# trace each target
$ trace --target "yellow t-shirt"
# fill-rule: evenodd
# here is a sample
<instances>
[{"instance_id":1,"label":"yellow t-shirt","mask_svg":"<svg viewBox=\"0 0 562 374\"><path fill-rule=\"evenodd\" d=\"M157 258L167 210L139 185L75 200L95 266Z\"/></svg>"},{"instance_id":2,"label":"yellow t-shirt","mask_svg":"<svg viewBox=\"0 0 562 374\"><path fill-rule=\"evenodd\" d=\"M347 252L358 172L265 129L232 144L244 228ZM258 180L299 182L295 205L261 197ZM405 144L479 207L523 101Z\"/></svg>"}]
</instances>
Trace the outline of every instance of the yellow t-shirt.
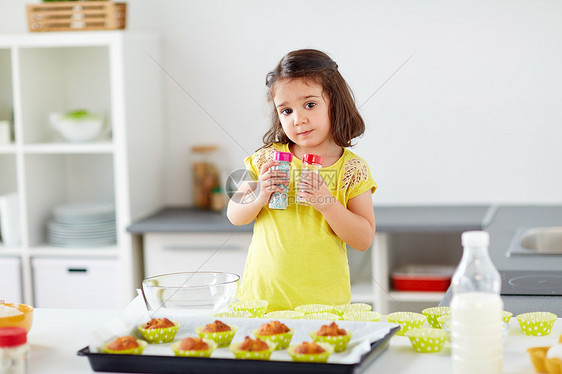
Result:
<instances>
[{"instance_id":1,"label":"yellow t-shirt","mask_svg":"<svg viewBox=\"0 0 562 374\"><path fill-rule=\"evenodd\" d=\"M318 303L336 305L350 302L350 279L345 243L334 233L321 213L311 206L295 204L295 177L302 167L302 160L292 157L289 190L289 207L284 210L270 209L267 205L262 208L255 221L252 241L250 245L241 286L237 296L240 300L263 299L269 302L268 311L290 309L303 304ZM370 173L367 163L348 149L344 149L344 153L335 164L321 169L320 173L335 198L347 208L348 200L369 190L374 193L376 185ZM254 177L258 177L262 165L273 158L274 151L290 152L287 144L277 144L264 148L244 160L246 167Z\"/></svg>"}]
</instances>

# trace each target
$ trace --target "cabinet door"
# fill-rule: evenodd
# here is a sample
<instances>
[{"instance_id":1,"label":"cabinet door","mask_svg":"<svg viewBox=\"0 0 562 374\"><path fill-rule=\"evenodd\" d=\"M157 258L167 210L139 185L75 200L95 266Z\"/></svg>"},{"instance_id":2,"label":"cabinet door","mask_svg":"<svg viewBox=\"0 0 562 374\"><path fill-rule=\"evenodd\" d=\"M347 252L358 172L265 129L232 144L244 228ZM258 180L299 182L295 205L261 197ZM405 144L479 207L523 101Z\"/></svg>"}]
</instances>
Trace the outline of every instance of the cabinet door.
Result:
<instances>
[{"instance_id":1,"label":"cabinet door","mask_svg":"<svg viewBox=\"0 0 562 374\"><path fill-rule=\"evenodd\" d=\"M144 272L146 277L175 272L196 271L209 271L232 272L242 277L248 248L251 240L251 233L207 233L203 234L197 233L181 234L152 233L144 235Z\"/></svg>"},{"instance_id":2,"label":"cabinet door","mask_svg":"<svg viewBox=\"0 0 562 374\"><path fill-rule=\"evenodd\" d=\"M121 276L118 260L114 259L62 258L32 258L35 301L34 306L42 308L97 309L116 309L121 306L122 285L123 281Z\"/></svg>"}]
</instances>

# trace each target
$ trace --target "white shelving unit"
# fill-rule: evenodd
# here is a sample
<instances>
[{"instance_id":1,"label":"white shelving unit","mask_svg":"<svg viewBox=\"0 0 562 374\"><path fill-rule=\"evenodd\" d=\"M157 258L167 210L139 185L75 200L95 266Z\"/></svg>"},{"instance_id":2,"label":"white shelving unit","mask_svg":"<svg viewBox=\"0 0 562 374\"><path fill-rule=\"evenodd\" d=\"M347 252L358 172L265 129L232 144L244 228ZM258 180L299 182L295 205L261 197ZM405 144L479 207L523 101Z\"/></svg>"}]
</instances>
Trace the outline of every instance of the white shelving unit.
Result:
<instances>
[{"instance_id":1,"label":"white shelving unit","mask_svg":"<svg viewBox=\"0 0 562 374\"><path fill-rule=\"evenodd\" d=\"M435 232L428 234L424 234L403 232L399 233L377 232L373 245L367 252L359 253L349 247L348 251L349 263L352 270L351 278L352 302L364 302L372 304L377 311L383 314L387 314L394 311L402 311L407 310L419 312L421 307L435 306L439 303L446 292L406 291L400 291L394 290L390 279L393 270L397 267L406 263L429 264L444 264L456 266L463 252L457 240L461 233L441 232Z\"/></svg>"},{"instance_id":2,"label":"white shelving unit","mask_svg":"<svg viewBox=\"0 0 562 374\"><path fill-rule=\"evenodd\" d=\"M15 258L19 259L23 302L35 305L36 299L48 300L50 295L38 295L33 283L42 281L33 264L47 259L54 263L82 263L79 282L67 274L61 274L59 283L53 283L50 292L67 294L67 305L57 304L48 307L123 307L134 295L142 274L140 253L134 249L131 236L125 229L132 221L149 214L162 204L161 163L163 140L161 106L161 69L152 59L159 59L159 44L157 35L122 31L96 31L92 32L57 32L0 36L0 120L13 120L14 139L12 144L0 145L0 195L18 192L21 244L8 247L0 244L0 262ZM46 225L54 206L76 202L109 202L114 204L117 229L117 246L96 248L59 248L46 245ZM57 140L48 122L49 113L81 109L104 114L108 127L106 136L94 142L70 143ZM103 287L90 287L88 283L88 268L90 263L96 263L96 279ZM88 292L88 297L77 306L71 295ZM103 265L110 262L112 271L104 276ZM118 300L119 305L107 305L106 299ZM0 300L4 285L0 287Z\"/></svg>"}]
</instances>

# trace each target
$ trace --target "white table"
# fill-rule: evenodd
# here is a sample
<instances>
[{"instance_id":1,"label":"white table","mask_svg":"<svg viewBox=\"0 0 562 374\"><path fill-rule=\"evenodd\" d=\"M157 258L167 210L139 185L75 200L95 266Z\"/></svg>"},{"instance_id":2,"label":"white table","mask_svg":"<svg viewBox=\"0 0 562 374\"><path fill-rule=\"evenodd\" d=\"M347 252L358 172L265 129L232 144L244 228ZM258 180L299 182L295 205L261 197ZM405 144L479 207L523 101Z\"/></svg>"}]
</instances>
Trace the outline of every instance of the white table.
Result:
<instances>
[{"instance_id":1,"label":"white table","mask_svg":"<svg viewBox=\"0 0 562 374\"><path fill-rule=\"evenodd\" d=\"M106 322L118 315L119 311L35 309L33 325L28 337L31 348L30 369L29 374L71 374L92 373L87 357L77 357L77 351L88 345L89 333ZM417 374L430 372L435 374L451 372L450 348L447 344L441 353L421 354L412 350L408 338L400 336L395 336L391 339L390 346L365 372L370 374L381 373L408 373ZM504 347L504 374L532 374L534 371L526 352L526 348L554 344L562 333L562 323L560 317L556 322L551 335L544 337L531 337L523 335L516 321L513 317L510 323L510 332Z\"/></svg>"}]
</instances>

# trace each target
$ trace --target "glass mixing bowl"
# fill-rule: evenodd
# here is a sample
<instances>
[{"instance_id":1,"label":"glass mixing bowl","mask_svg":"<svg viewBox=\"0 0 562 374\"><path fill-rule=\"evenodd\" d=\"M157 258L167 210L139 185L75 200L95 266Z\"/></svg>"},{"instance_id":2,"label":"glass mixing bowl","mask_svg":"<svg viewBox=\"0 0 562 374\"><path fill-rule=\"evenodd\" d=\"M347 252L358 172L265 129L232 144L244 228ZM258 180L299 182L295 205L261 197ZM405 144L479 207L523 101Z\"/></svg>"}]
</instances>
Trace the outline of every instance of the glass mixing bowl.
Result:
<instances>
[{"instance_id":1,"label":"glass mixing bowl","mask_svg":"<svg viewBox=\"0 0 562 374\"><path fill-rule=\"evenodd\" d=\"M143 293L149 308L154 311L179 313L185 315L213 315L227 310L236 297L240 279L238 274L224 272L181 272L155 276L143 280L142 285Z\"/></svg>"}]
</instances>

